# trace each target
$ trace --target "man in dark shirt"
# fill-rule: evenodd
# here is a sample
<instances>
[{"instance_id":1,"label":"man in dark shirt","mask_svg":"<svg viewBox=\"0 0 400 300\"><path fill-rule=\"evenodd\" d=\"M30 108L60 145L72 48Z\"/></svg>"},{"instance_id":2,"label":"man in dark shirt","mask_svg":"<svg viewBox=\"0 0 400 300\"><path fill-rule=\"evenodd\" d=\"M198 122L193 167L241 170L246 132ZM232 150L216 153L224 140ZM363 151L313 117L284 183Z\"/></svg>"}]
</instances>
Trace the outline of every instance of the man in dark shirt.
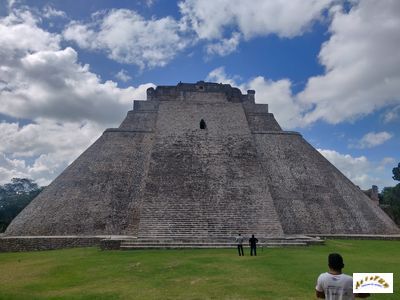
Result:
<instances>
[{"instance_id":1,"label":"man in dark shirt","mask_svg":"<svg viewBox=\"0 0 400 300\"><path fill-rule=\"evenodd\" d=\"M252 256L253 256L253 252L254 252L254 256L258 255L256 253L256 248L258 241L258 239L254 237L254 233L251 238L249 240L251 255Z\"/></svg>"}]
</instances>

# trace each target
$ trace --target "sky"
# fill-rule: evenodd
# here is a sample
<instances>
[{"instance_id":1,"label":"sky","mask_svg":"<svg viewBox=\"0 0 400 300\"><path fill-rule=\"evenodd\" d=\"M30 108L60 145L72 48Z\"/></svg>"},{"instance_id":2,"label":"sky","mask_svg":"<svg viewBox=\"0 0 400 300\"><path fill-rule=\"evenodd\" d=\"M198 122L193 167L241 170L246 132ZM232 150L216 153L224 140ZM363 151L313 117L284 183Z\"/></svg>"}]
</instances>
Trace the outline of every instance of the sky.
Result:
<instances>
[{"instance_id":1,"label":"sky","mask_svg":"<svg viewBox=\"0 0 400 300\"><path fill-rule=\"evenodd\" d=\"M146 100L145 89L159 85L175 85L180 81L193 83L200 80L228 83L243 90L254 89L257 103L268 103L270 111L285 130L297 131L322 154L357 185L366 190L376 184L380 189L397 184L392 178L392 170L400 161L400 0L290 0L263 0L243 1L236 0L124 1L90 0L76 1L0 0L0 185L15 177L31 178L41 185L47 185L99 137L106 128L118 126L132 106L132 100Z\"/></svg>"}]
</instances>

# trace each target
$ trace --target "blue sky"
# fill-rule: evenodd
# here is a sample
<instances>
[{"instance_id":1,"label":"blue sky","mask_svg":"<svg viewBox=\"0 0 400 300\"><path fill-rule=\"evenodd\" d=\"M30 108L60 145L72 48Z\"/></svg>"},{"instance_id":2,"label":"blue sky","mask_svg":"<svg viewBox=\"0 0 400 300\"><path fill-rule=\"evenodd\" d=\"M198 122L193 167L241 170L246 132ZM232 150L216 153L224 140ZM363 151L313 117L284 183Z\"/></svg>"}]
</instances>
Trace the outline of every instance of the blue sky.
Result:
<instances>
[{"instance_id":1,"label":"blue sky","mask_svg":"<svg viewBox=\"0 0 400 300\"><path fill-rule=\"evenodd\" d=\"M48 1L0 0L0 183L8 182L12 177L30 177L43 185L47 184L92 143L96 140L105 128L118 126L131 106L133 99L144 99L147 87L158 85L176 85L179 81L194 82L201 80L229 83L244 90L256 89L256 102L270 104L270 110L285 129L298 131L316 148L356 184L365 189L376 183L380 188L396 185L391 178L391 170L400 160L400 54L400 2L395 0L372 1L304 0L283 1L261 0L248 1L230 0L209 1L203 0L161 1Z\"/></svg>"}]
</instances>

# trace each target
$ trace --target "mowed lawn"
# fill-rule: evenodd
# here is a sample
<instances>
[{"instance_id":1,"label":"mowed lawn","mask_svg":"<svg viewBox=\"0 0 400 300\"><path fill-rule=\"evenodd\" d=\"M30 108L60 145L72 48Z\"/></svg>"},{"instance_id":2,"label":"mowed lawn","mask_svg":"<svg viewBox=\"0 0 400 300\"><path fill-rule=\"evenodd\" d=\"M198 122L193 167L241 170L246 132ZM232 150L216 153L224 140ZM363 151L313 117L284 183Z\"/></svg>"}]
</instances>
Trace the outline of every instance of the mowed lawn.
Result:
<instances>
[{"instance_id":1,"label":"mowed lawn","mask_svg":"<svg viewBox=\"0 0 400 300\"><path fill-rule=\"evenodd\" d=\"M372 241L336 240L327 241L326 246L318 246L287 248L259 249L258 257L250 257L246 248L246 256L238 257L235 249L151 250L117 251L102 251L96 248L83 248L22 253L0 253L0 299L225 299L315 299L314 288L318 274L327 270L327 255L331 252L339 252L344 256L346 273L361 272L394 272L394 294L375 294L370 299L400 299L400 241Z\"/></svg>"}]
</instances>

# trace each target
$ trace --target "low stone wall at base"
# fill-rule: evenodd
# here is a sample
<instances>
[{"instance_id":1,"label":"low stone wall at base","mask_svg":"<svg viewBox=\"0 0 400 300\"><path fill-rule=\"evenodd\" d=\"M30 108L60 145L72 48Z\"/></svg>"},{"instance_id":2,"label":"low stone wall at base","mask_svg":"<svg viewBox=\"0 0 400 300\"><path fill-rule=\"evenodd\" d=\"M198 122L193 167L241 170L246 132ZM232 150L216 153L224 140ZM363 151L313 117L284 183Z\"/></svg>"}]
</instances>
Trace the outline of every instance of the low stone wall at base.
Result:
<instances>
[{"instance_id":1,"label":"low stone wall at base","mask_svg":"<svg viewBox=\"0 0 400 300\"><path fill-rule=\"evenodd\" d=\"M0 235L0 252L14 252L33 251L50 250L70 248L81 247L100 247L101 250L120 250L123 241L137 241L137 237L127 236L8 236ZM375 235L353 234L311 234L306 236L287 236L279 238L271 238L264 241L264 243L261 242L259 246L270 243L275 244L278 242L282 243L282 241L289 242L293 241L304 242L309 245L314 244L323 244L322 240L315 241L315 239L307 238L307 236L316 237L323 239L351 239L355 240L359 239L378 240L396 240L400 241L400 235ZM164 245L163 241L155 241L158 243ZM202 241L202 244L207 244L206 242ZM196 248L193 244L191 248ZM142 240L142 244L146 244ZM143 249L145 245L141 245ZM233 244L229 246L236 246ZM210 248L215 247L211 245Z\"/></svg>"},{"instance_id":2,"label":"low stone wall at base","mask_svg":"<svg viewBox=\"0 0 400 300\"><path fill-rule=\"evenodd\" d=\"M102 239L100 242L100 246L101 250L120 250L121 242L121 240L115 239Z\"/></svg>"},{"instance_id":3,"label":"low stone wall at base","mask_svg":"<svg viewBox=\"0 0 400 300\"><path fill-rule=\"evenodd\" d=\"M318 237L322 239L343 239L362 240L400 240L400 235L378 235L358 234L306 234L309 236L314 237Z\"/></svg>"},{"instance_id":4,"label":"low stone wall at base","mask_svg":"<svg viewBox=\"0 0 400 300\"><path fill-rule=\"evenodd\" d=\"M98 246L101 240L105 238L101 236L28 236L8 237L4 236L0 238L0 252L13 252L30 251L49 250L69 248L79 247L83 247Z\"/></svg>"}]
</instances>

